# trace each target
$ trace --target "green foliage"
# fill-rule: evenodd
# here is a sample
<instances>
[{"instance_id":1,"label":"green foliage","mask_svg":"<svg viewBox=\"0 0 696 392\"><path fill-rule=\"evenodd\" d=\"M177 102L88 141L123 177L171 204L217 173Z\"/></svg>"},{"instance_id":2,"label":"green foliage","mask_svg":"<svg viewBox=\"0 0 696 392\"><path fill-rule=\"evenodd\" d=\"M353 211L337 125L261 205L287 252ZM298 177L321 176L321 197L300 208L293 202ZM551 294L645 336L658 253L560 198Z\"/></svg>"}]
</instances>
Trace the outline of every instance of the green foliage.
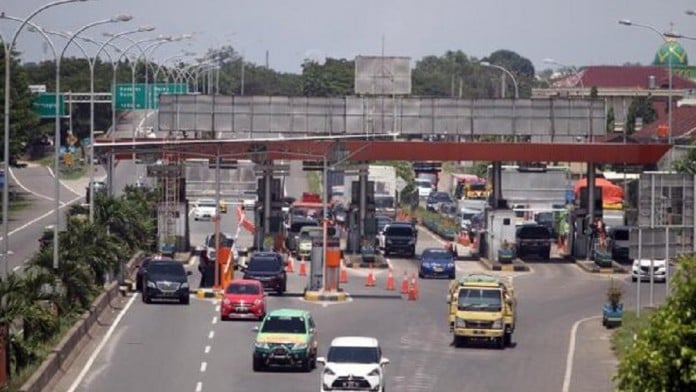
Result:
<instances>
[{"instance_id":1,"label":"green foliage","mask_svg":"<svg viewBox=\"0 0 696 392\"><path fill-rule=\"evenodd\" d=\"M692 148L689 149L687 154L682 158L674 161L673 166L675 170L680 173L696 174L696 140L692 141L690 145Z\"/></svg>"},{"instance_id":2,"label":"green foliage","mask_svg":"<svg viewBox=\"0 0 696 392\"><path fill-rule=\"evenodd\" d=\"M678 260L678 267L672 281L673 290L666 303L651 315L647 325L637 331L635 340L621 359L616 377L617 384L619 391L679 391L696 390L696 256L684 256Z\"/></svg>"},{"instance_id":3,"label":"green foliage","mask_svg":"<svg viewBox=\"0 0 696 392\"><path fill-rule=\"evenodd\" d=\"M628 135L634 133L635 129L636 118L641 117L644 125L649 124L656 120L657 114L652 104L652 99L649 97L637 97L632 100L628 110L626 129Z\"/></svg>"},{"instance_id":4,"label":"green foliage","mask_svg":"<svg viewBox=\"0 0 696 392\"><path fill-rule=\"evenodd\" d=\"M354 61L350 61L345 59L337 59L327 58L324 64L318 64L317 62L307 61L302 65L302 94L306 96L321 97L340 97L354 95Z\"/></svg>"},{"instance_id":5,"label":"green foliage","mask_svg":"<svg viewBox=\"0 0 696 392\"><path fill-rule=\"evenodd\" d=\"M610 106L607 112L606 123L606 132L611 134L614 130L615 126L615 114L613 106Z\"/></svg>"}]
</instances>

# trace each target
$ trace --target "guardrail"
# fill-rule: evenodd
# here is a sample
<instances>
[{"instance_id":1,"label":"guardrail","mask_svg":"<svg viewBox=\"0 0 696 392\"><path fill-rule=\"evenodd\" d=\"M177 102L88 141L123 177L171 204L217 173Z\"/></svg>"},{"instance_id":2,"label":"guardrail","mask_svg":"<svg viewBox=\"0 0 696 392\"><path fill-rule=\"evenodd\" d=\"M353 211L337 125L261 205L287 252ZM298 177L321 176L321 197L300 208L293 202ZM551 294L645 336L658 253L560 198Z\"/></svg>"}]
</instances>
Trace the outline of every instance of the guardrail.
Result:
<instances>
[{"instance_id":1,"label":"guardrail","mask_svg":"<svg viewBox=\"0 0 696 392\"><path fill-rule=\"evenodd\" d=\"M90 307L52 350L33 374L18 390L18 392L38 392L45 391L54 378L62 371L70 367L75 358L72 354L80 347L80 343L84 337L88 335L90 329L97 322L99 317L102 313L110 304L112 300L120 295L120 291L119 282L114 281L110 284L105 291L94 300ZM129 260L126 266L126 276L130 276L135 268L136 263L140 258L143 252L138 252Z\"/></svg>"}]
</instances>

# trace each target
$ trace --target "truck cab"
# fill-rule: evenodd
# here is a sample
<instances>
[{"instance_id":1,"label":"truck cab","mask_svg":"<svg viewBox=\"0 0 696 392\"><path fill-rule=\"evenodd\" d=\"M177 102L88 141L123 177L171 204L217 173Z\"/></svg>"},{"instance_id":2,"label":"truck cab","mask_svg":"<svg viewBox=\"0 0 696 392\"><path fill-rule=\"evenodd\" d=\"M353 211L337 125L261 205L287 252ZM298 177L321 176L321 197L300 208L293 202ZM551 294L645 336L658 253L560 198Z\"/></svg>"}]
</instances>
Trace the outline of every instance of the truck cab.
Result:
<instances>
[{"instance_id":1,"label":"truck cab","mask_svg":"<svg viewBox=\"0 0 696 392\"><path fill-rule=\"evenodd\" d=\"M503 278L484 274L472 274L453 281L450 285L447 301L448 305L448 320L453 337L455 347L463 345L466 341L486 341L495 343L497 348L502 349L510 345L516 322L516 302L512 285Z\"/></svg>"}]
</instances>

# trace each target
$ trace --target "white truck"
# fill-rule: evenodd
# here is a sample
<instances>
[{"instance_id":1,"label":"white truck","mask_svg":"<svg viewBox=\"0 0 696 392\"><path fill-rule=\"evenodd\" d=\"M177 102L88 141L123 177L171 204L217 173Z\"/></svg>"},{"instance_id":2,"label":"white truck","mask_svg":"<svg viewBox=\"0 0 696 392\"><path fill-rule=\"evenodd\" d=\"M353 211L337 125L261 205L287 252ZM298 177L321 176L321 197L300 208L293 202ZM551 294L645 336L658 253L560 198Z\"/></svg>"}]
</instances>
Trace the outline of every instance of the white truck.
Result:
<instances>
[{"instance_id":1,"label":"white truck","mask_svg":"<svg viewBox=\"0 0 696 392\"><path fill-rule=\"evenodd\" d=\"M381 165L369 165L368 181L374 182L374 195L388 195L394 197L396 196L396 171L393 166ZM352 200L352 186L354 181L358 181L358 175L346 175L344 178L344 199L348 202L358 203L358 200Z\"/></svg>"}]
</instances>

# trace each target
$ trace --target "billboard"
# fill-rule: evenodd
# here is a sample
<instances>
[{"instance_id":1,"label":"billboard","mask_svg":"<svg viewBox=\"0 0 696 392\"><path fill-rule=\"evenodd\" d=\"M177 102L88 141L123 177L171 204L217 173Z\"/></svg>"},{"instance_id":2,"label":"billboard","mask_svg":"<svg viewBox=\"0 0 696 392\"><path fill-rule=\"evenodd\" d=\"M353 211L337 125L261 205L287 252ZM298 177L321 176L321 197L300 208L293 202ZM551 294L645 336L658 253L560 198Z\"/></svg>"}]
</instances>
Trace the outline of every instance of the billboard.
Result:
<instances>
[{"instance_id":1,"label":"billboard","mask_svg":"<svg viewBox=\"0 0 696 392\"><path fill-rule=\"evenodd\" d=\"M357 56L355 60L355 95L404 95L411 94L411 72L410 57L370 56Z\"/></svg>"}]
</instances>

